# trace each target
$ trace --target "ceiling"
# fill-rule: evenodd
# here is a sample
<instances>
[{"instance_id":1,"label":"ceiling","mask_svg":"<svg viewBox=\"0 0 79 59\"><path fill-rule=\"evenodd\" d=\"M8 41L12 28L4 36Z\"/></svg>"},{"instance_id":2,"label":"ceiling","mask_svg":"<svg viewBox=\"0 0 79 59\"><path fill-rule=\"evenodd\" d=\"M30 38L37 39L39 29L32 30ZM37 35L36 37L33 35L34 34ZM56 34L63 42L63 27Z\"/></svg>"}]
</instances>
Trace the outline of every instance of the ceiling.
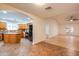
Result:
<instances>
[{"instance_id":1,"label":"ceiling","mask_svg":"<svg viewBox=\"0 0 79 59\"><path fill-rule=\"evenodd\" d=\"M43 5L37 5L33 3L10 3L12 4L7 4L7 5L17 8L21 10L29 13L44 19L55 17L55 18L60 16L63 15L65 16L70 15L74 15L79 13L79 4L77 3L49 3L51 4L47 3ZM48 7L51 7L51 9L45 10L47 9L44 9Z\"/></svg>"},{"instance_id":2,"label":"ceiling","mask_svg":"<svg viewBox=\"0 0 79 59\"><path fill-rule=\"evenodd\" d=\"M18 23L16 24L22 23L26 23L30 22L30 18L27 16L21 13L15 11L9 10L0 10L0 21L10 23Z\"/></svg>"},{"instance_id":3,"label":"ceiling","mask_svg":"<svg viewBox=\"0 0 79 59\"><path fill-rule=\"evenodd\" d=\"M28 20L29 16L30 18L29 13L32 17L33 15L39 17L41 19L45 19L43 20L50 19L55 20L61 24L67 23L66 22L67 18L71 16L76 16L79 20L79 3L47 3L43 5L37 5L33 3L8 3L4 4L0 4L0 10L4 9L2 10L8 10L9 15L8 13L7 16L4 15L0 12L0 15L3 15L1 17L3 18L4 17L8 17L10 18L8 19L13 18L15 19L14 22L16 21L17 18L18 23L20 21L22 24L22 21L26 23L25 21L28 21L24 18L27 18ZM47 9L44 9L48 7L52 7L51 8L46 10ZM76 22L79 24L79 21ZM13 13L14 16L12 16ZM14 18L16 17L16 19ZM12 10L14 11L11 11ZM19 12L16 12L17 11ZM22 13L19 13L20 12Z\"/></svg>"}]
</instances>

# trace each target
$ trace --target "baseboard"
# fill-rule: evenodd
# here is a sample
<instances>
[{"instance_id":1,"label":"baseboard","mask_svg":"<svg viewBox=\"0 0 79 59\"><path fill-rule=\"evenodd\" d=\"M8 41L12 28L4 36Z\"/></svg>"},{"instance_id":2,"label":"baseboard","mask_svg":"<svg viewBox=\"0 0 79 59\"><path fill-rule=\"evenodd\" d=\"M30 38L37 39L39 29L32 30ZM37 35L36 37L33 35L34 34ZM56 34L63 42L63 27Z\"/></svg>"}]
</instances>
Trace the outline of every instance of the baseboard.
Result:
<instances>
[{"instance_id":1,"label":"baseboard","mask_svg":"<svg viewBox=\"0 0 79 59\"><path fill-rule=\"evenodd\" d=\"M34 45L45 40L45 39L41 40L31 43L33 44L31 45Z\"/></svg>"},{"instance_id":2,"label":"baseboard","mask_svg":"<svg viewBox=\"0 0 79 59\"><path fill-rule=\"evenodd\" d=\"M79 37L79 35L73 35L75 34L70 35L64 34L59 34L59 36L72 36Z\"/></svg>"}]
</instances>

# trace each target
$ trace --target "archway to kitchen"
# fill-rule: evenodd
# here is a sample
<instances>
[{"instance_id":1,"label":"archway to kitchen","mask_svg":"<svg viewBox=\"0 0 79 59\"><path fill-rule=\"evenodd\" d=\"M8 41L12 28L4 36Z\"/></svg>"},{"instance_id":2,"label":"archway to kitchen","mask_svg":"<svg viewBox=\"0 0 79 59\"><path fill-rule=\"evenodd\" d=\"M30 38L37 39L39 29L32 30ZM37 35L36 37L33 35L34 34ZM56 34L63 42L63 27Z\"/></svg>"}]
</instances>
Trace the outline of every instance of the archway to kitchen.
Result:
<instances>
[{"instance_id":1,"label":"archway to kitchen","mask_svg":"<svg viewBox=\"0 0 79 59\"><path fill-rule=\"evenodd\" d=\"M27 39L32 42L33 40L32 41L33 35L32 34L33 28L32 19L28 16L22 13L12 10L0 10L0 32L1 30L0 39L2 42L4 40L5 43L19 43L22 38Z\"/></svg>"}]
</instances>

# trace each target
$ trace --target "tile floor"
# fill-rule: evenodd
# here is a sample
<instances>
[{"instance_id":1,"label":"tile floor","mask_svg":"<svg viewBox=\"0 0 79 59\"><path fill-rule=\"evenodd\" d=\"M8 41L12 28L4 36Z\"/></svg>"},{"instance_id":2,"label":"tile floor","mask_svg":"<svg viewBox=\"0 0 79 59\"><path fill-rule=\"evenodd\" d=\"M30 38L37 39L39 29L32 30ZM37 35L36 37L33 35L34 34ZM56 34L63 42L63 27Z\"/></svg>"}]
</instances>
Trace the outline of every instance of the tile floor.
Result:
<instances>
[{"instance_id":1,"label":"tile floor","mask_svg":"<svg viewBox=\"0 0 79 59\"><path fill-rule=\"evenodd\" d=\"M0 56L74 56L72 55L77 56L79 55L79 51L71 49L69 49L59 45L57 45L52 42L52 45L50 41L52 40L42 41L44 42L41 42L37 43L39 44L34 45L33 46L31 41L30 43L30 41L26 39L22 39L20 44L4 44L1 40L0 45ZM56 38L53 38L52 41L54 40ZM56 44L57 42L54 41ZM61 41L61 40L60 39L60 41ZM62 42L63 42L63 41L62 40Z\"/></svg>"}]
</instances>

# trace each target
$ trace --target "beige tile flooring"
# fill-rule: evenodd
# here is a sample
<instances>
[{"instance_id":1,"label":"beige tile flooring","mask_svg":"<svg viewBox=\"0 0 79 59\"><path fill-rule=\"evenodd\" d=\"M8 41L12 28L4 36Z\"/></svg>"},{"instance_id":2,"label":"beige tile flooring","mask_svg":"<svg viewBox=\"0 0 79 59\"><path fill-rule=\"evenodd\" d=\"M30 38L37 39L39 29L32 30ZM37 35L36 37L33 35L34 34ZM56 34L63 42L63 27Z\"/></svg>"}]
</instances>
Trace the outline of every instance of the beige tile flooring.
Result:
<instances>
[{"instance_id":1,"label":"beige tile flooring","mask_svg":"<svg viewBox=\"0 0 79 59\"><path fill-rule=\"evenodd\" d=\"M43 56L79 56L79 51L77 51L70 49L70 52L69 49L59 46L45 42L41 42L39 43L35 46L33 50L37 51L33 53L32 51L32 55Z\"/></svg>"},{"instance_id":2,"label":"beige tile flooring","mask_svg":"<svg viewBox=\"0 0 79 59\"><path fill-rule=\"evenodd\" d=\"M79 51L79 36L70 36L64 35L60 35L46 40L45 41L45 42L59 46L66 48L70 51L72 50L70 49L74 50Z\"/></svg>"},{"instance_id":3,"label":"beige tile flooring","mask_svg":"<svg viewBox=\"0 0 79 59\"><path fill-rule=\"evenodd\" d=\"M30 55L28 53L31 48L32 44L29 40L25 39L27 40L23 39L22 39L20 44L4 44L2 40L0 43L0 57L1 55L4 56L17 56L17 55L21 56L28 55L26 56Z\"/></svg>"},{"instance_id":4,"label":"beige tile flooring","mask_svg":"<svg viewBox=\"0 0 79 59\"><path fill-rule=\"evenodd\" d=\"M78 50L79 46L78 47L79 40L78 39L79 37L67 36L57 36L55 37L50 39L40 42L35 45L32 45L32 41L31 43L30 41L26 39L22 39L20 44L4 44L3 41L0 41L0 56L73 56L71 55L76 56L74 55L78 56L79 54L79 48Z\"/></svg>"}]
</instances>

